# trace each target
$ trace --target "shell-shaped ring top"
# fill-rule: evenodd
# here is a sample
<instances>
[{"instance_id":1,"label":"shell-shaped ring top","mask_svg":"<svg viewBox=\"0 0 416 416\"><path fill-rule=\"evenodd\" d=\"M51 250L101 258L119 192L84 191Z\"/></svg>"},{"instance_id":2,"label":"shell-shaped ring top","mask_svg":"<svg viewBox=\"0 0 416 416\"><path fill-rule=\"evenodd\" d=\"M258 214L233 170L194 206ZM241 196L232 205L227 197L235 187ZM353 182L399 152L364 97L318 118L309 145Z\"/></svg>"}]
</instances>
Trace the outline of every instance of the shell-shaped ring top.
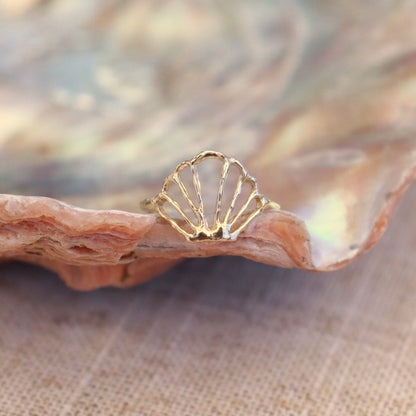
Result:
<instances>
[{"instance_id":1,"label":"shell-shaped ring top","mask_svg":"<svg viewBox=\"0 0 416 416\"><path fill-rule=\"evenodd\" d=\"M151 200L144 201L144 206L148 209L155 210L179 232L191 241L222 240L235 240L239 234L253 218L260 214L267 204L272 204L278 208L277 204L271 202L259 193L256 180L248 174L246 170L240 162L215 151L206 151L199 154L192 159L179 164L173 173L165 179L161 193Z\"/></svg>"}]
</instances>

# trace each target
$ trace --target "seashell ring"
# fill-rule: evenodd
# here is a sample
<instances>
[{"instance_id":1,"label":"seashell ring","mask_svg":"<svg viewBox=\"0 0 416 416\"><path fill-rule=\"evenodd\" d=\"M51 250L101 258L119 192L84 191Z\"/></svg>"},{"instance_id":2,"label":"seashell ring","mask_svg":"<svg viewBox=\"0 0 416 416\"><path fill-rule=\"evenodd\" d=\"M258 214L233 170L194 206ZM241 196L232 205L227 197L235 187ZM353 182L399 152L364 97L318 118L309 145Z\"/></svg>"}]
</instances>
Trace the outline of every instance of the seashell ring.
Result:
<instances>
[{"instance_id":1,"label":"seashell ring","mask_svg":"<svg viewBox=\"0 0 416 416\"><path fill-rule=\"evenodd\" d=\"M259 193L256 179L249 174L240 162L219 152L213 151L204 151L190 160L180 163L172 174L166 178L160 193L153 198L144 200L141 204L142 208L149 212L158 212L160 216L170 223L170 225L187 238L188 241L219 241L236 240L240 232L258 215L266 208L281 208L278 204L269 200Z\"/></svg>"}]
</instances>

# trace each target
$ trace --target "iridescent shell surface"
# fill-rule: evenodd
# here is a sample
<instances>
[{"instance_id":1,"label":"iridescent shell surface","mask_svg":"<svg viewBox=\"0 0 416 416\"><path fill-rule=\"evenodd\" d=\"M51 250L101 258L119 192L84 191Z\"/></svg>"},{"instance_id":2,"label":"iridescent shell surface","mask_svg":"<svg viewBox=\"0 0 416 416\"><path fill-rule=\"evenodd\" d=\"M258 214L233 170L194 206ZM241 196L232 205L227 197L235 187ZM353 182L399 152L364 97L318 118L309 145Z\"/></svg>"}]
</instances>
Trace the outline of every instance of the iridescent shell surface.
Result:
<instances>
[{"instance_id":1,"label":"iridescent shell surface","mask_svg":"<svg viewBox=\"0 0 416 416\"><path fill-rule=\"evenodd\" d=\"M381 236L398 201L416 173L416 1L238 0L222 2L213 0L120 1L84 0L0 0L0 256L4 259L20 259L41 264L58 272L68 285L83 290L107 285L128 286L144 281L186 257L232 254L283 267L298 267L309 270L330 270L341 267L372 247ZM165 178L179 162L212 148L240 160L257 181L262 194L281 205L282 211L265 210L243 230L235 242L190 243L159 216L140 212L140 201L158 194Z\"/></svg>"}]
</instances>

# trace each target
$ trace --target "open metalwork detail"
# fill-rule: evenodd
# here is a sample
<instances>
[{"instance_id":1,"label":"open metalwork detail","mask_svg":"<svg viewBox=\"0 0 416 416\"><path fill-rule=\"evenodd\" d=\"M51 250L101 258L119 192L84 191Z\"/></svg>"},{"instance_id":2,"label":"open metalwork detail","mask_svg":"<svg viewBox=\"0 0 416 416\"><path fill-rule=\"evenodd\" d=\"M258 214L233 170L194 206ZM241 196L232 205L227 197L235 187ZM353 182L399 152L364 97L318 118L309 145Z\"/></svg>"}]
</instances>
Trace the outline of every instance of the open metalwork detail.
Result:
<instances>
[{"instance_id":1,"label":"open metalwork detail","mask_svg":"<svg viewBox=\"0 0 416 416\"><path fill-rule=\"evenodd\" d=\"M208 241L235 240L248 223L267 207L280 208L279 205L269 200L259 193L256 179L249 174L240 162L219 152L211 151L204 151L190 160L180 163L172 174L166 178L161 192L155 198L142 201L142 207L148 211L157 212L179 232L185 236L189 241ZM205 178L201 178L201 172L209 159L216 159L216 165L207 173ZM187 173L188 180L184 179Z\"/></svg>"}]
</instances>

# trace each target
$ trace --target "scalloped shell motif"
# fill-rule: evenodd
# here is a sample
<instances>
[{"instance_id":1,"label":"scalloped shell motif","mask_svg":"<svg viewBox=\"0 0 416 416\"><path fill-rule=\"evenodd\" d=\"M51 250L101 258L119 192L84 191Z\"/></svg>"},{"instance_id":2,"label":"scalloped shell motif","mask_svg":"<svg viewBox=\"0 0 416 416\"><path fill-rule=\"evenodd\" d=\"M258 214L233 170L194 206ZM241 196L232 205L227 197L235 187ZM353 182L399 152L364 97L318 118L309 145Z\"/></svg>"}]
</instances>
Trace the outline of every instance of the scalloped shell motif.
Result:
<instances>
[{"instance_id":1,"label":"scalloped shell motif","mask_svg":"<svg viewBox=\"0 0 416 416\"><path fill-rule=\"evenodd\" d=\"M166 178L161 192L151 202L152 207L179 232L185 236L189 241L203 241L234 240L253 218L260 214L267 205L272 203L259 193L256 179L249 175L241 163L235 159L230 158L219 152L211 151L206 151L199 154L192 159L179 164L173 173Z\"/></svg>"}]
</instances>

